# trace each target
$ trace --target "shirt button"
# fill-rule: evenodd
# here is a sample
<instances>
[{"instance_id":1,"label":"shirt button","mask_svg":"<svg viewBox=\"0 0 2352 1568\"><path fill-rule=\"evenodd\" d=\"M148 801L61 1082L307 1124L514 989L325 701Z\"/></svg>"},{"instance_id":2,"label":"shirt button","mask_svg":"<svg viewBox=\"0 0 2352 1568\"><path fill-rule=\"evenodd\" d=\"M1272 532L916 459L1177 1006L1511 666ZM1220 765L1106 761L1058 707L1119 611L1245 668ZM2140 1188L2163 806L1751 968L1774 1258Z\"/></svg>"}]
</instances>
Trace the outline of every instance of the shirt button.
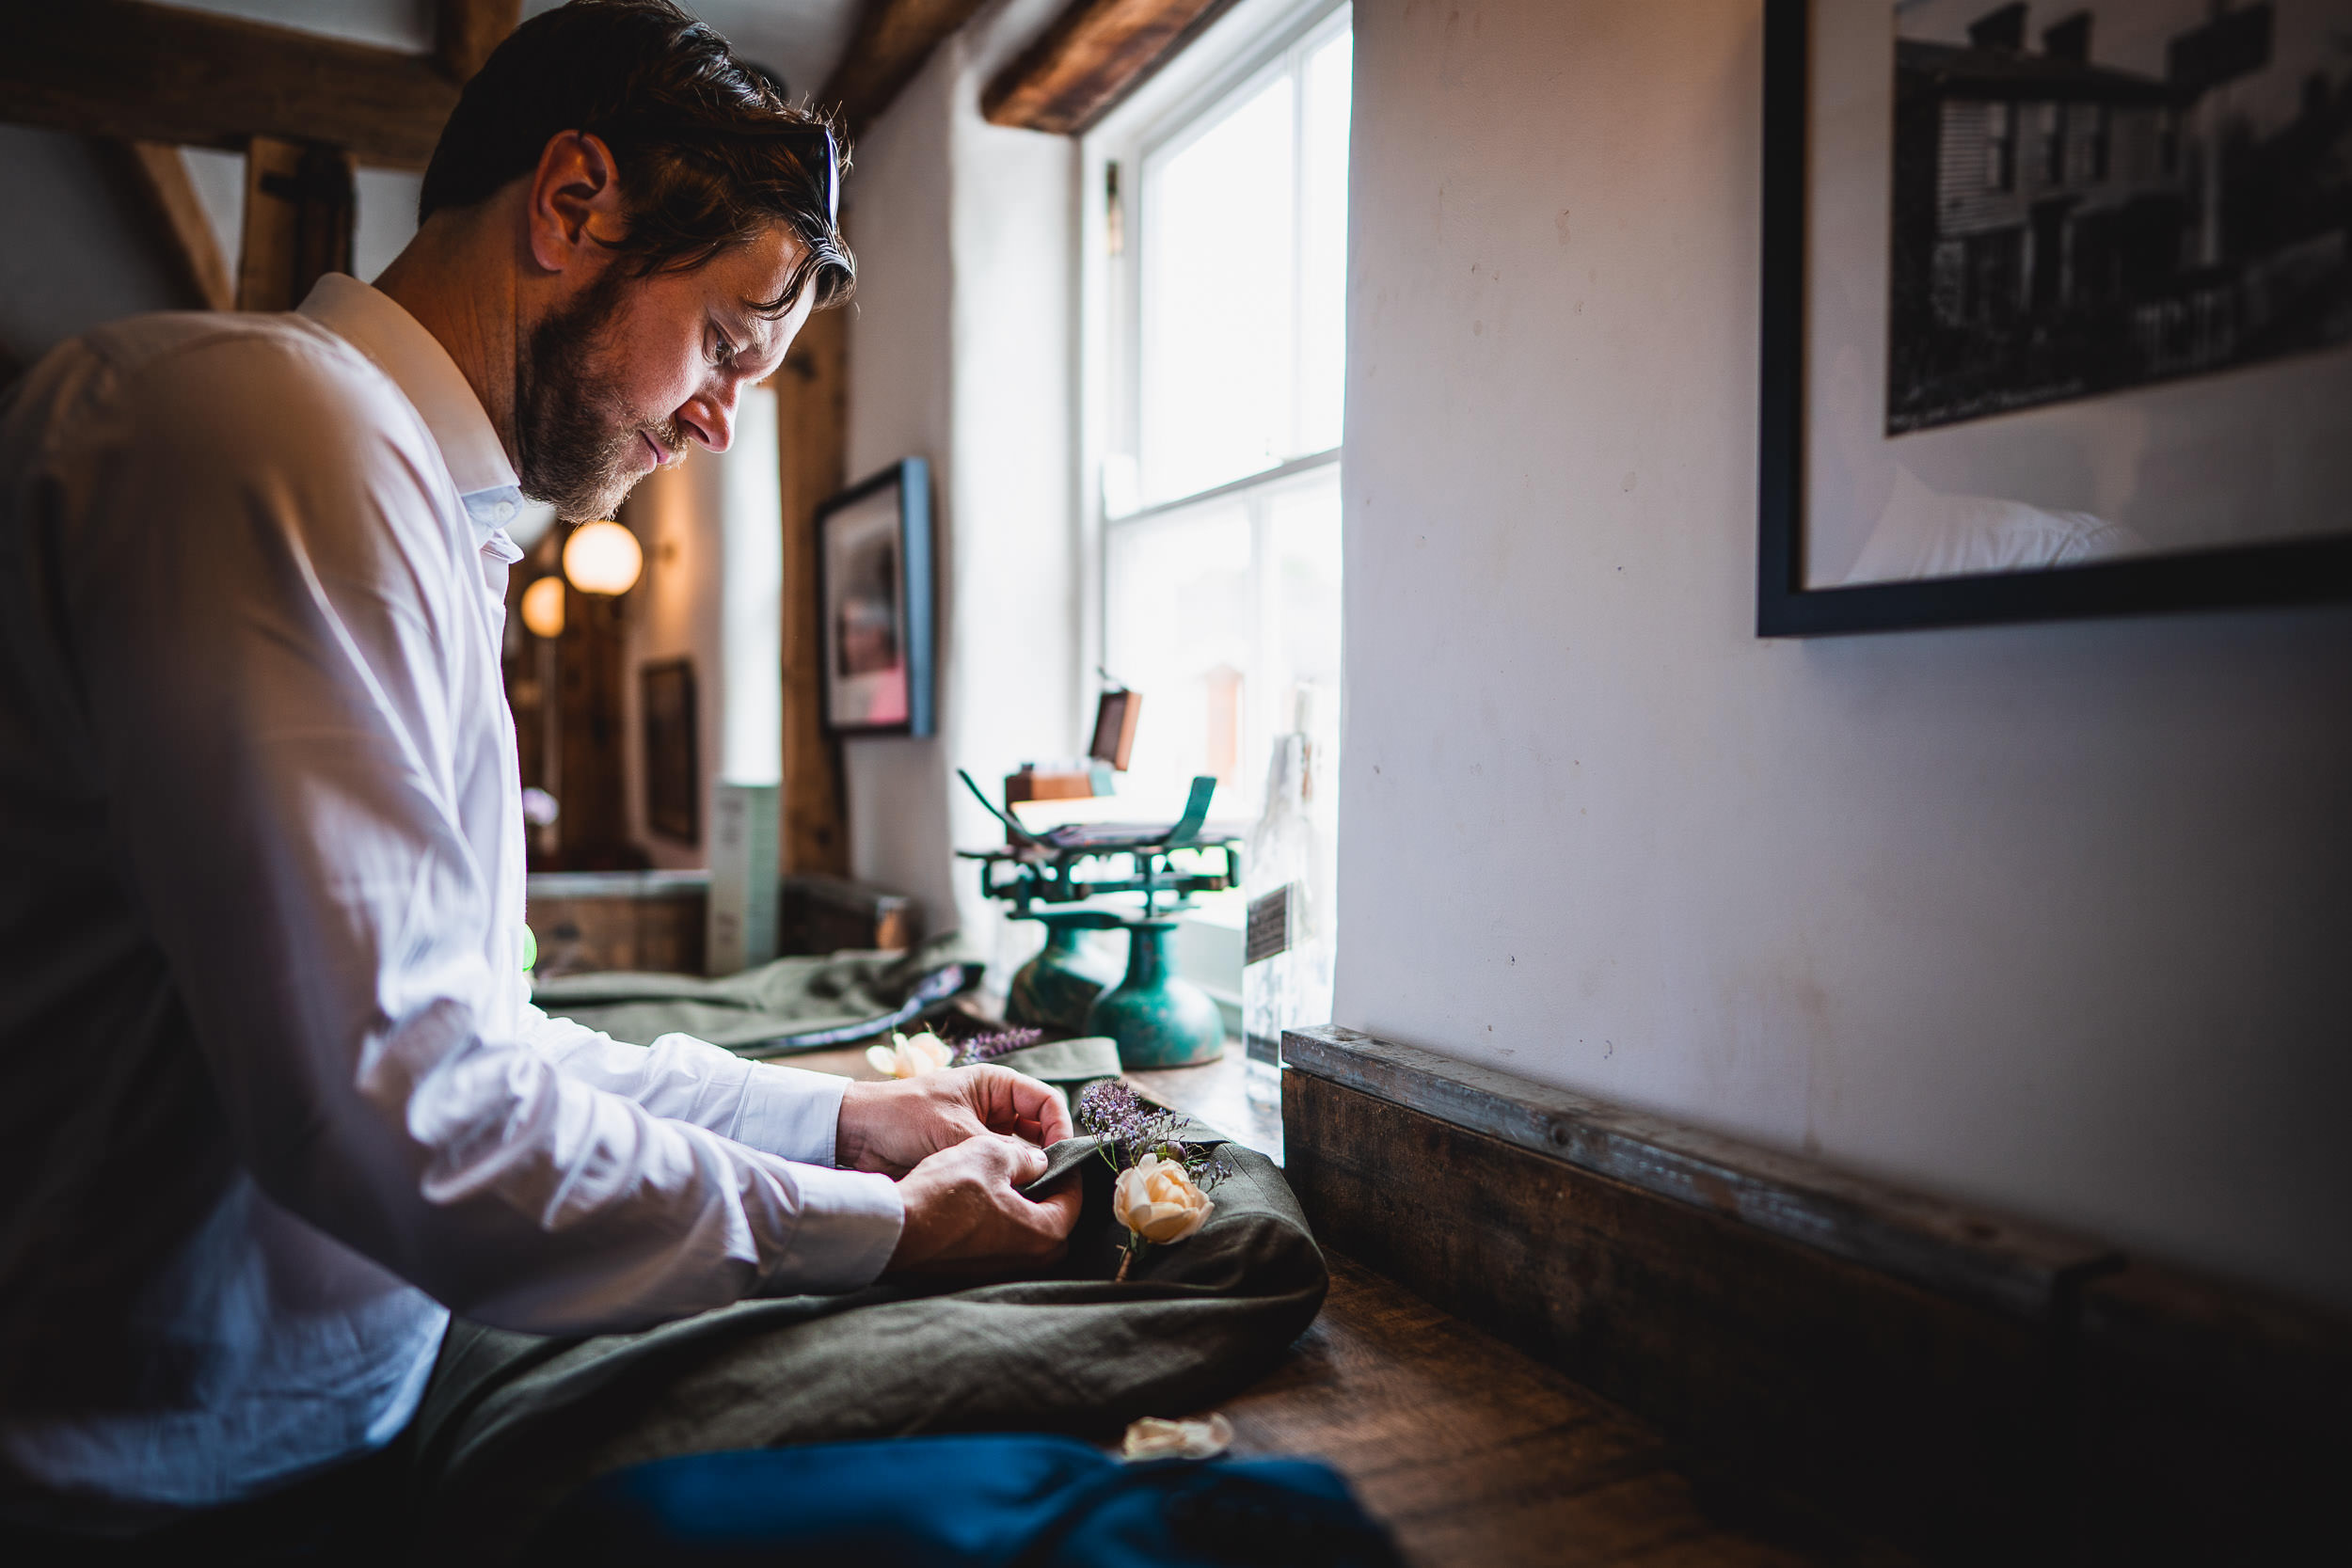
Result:
<instances>
[{"instance_id":1,"label":"shirt button","mask_svg":"<svg viewBox=\"0 0 2352 1568\"><path fill-rule=\"evenodd\" d=\"M501 501L496 506L495 515L499 521L502 523L511 519L518 509L514 501Z\"/></svg>"}]
</instances>

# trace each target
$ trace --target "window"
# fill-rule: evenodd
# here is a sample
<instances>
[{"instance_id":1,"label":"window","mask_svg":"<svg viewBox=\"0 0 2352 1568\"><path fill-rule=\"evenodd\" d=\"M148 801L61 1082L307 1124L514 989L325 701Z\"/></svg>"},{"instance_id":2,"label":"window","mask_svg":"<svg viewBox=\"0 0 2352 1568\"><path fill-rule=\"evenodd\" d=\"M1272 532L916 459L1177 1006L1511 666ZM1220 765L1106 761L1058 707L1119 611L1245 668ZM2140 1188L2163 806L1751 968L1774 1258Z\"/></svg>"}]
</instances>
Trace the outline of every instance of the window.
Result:
<instances>
[{"instance_id":1,"label":"window","mask_svg":"<svg viewBox=\"0 0 2352 1568\"><path fill-rule=\"evenodd\" d=\"M1340 669L1340 448L1344 362L1346 190L1352 54L1349 9L1308 6L1229 57L1231 69L1099 139L1108 272L1103 308L1102 641L1104 667L1145 697L1126 794L1156 802L1175 799L1197 772L1217 776L1219 816L1251 817L1260 808L1273 736L1291 728L1300 687L1308 688L1325 779L1334 777Z\"/></svg>"},{"instance_id":2,"label":"window","mask_svg":"<svg viewBox=\"0 0 2352 1568\"><path fill-rule=\"evenodd\" d=\"M2051 185L2063 185L2067 178L2067 158L2068 117L2066 105L2060 103L2045 103L2041 109L2042 145L2043 182Z\"/></svg>"},{"instance_id":3,"label":"window","mask_svg":"<svg viewBox=\"0 0 2352 1568\"><path fill-rule=\"evenodd\" d=\"M2006 192L2013 190L2015 185L2015 147L2016 111L2013 103L1989 103L1985 110L1985 185L1988 190Z\"/></svg>"}]
</instances>

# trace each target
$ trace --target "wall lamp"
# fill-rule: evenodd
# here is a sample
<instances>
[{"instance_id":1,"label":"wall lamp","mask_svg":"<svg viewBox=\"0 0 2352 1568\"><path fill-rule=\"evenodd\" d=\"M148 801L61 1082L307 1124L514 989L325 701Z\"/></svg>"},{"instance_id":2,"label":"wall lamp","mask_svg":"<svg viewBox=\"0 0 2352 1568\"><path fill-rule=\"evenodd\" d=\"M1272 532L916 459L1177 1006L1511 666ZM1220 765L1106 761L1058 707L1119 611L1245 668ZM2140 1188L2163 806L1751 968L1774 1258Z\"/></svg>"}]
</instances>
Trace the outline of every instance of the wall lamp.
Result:
<instances>
[{"instance_id":1,"label":"wall lamp","mask_svg":"<svg viewBox=\"0 0 2352 1568\"><path fill-rule=\"evenodd\" d=\"M589 522L576 530L565 543L562 555L563 573L575 588L585 594L617 595L627 592L637 582L643 568L643 549L633 533L616 522L608 519Z\"/></svg>"},{"instance_id":2,"label":"wall lamp","mask_svg":"<svg viewBox=\"0 0 2352 1568\"><path fill-rule=\"evenodd\" d=\"M565 580L559 576L549 575L537 578L525 589L520 601L520 612L527 629L538 637L551 641L562 636L565 624Z\"/></svg>"}]
</instances>

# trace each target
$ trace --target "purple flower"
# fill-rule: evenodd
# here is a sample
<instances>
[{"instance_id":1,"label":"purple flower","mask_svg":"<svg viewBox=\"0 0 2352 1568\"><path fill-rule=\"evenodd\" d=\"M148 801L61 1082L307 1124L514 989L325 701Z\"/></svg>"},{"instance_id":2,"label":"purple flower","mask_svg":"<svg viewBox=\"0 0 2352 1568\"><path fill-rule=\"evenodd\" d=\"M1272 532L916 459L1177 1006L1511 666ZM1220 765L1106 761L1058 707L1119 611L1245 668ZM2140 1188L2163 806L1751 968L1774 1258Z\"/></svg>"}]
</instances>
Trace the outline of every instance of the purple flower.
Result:
<instances>
[{"instance_id":1,"label":"purple flower","mask_svg":"<svg viewBox=\"0 0 2352 1568\"><path fill-rule=\"evenodd\" d=\"M1040 1043L1043 1037L1043 1030L1036 1028L1015 1027L980 1034L956 1043L951 1067L961 1067L988 1061Z\"/></svg>"},{"instance_id":2,"label":"purple flower","mask_svg":"<svg viewBox=\"0 0 2352 1568\"><path fill-rule=\"evenodd\" d=\"M1183 1165L1192 1180L1204 1190L1231 1172L1220 1149L1185 1141L1182 1134L1189 1126L1179 1114L1144 1103L1127 1085L1115 1080L1104 1080L1090 1085L1080 1095L1073 1119L1079 1132L1102 1138L1104 1157L1117 1169L1130 1169L1152 1153Z\"/></svg>"}]
</instances>

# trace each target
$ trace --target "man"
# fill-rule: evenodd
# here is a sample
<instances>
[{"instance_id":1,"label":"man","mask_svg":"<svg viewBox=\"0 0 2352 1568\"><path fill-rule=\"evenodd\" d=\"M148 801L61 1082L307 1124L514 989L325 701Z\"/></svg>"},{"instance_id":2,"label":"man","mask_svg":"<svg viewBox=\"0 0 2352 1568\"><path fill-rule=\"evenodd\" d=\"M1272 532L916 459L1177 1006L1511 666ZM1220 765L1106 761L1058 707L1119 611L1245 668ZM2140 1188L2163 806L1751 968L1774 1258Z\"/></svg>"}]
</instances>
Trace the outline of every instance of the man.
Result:
<instances>
[{"instance_id":1,"label":"man","mask_svg":"<svg viewBox=\"0 0 2352 1568\"><path fill-rule=\"evenodd\" d=\"M677 1036L645 1051L541 1015L526 997L518 775L498 659L511 516L525 495L598 517L655 466L728 445L739 389L772 372L808 313L847 296L853 268L835 224L839 152L821 122L788 109L710 33L661 0L582 0L524 24L468 87L425 177L417 238L373 287L329 276L295 315L138 317L58 348L20 385L0 423L0 1517L39 1530L131 1535L310 1483L390 1443L419 1406L451 1313L501 1328L570 1335L636 1329L763 1293L857 1289L889 1271L1020 1272L1051 1262L1075 1219L1076 1192L1035 1204L1018 1195L1070 1121L1053 1090L998 1068L872 1085L751 1063Z\"/></svg>"}]
</instances>

